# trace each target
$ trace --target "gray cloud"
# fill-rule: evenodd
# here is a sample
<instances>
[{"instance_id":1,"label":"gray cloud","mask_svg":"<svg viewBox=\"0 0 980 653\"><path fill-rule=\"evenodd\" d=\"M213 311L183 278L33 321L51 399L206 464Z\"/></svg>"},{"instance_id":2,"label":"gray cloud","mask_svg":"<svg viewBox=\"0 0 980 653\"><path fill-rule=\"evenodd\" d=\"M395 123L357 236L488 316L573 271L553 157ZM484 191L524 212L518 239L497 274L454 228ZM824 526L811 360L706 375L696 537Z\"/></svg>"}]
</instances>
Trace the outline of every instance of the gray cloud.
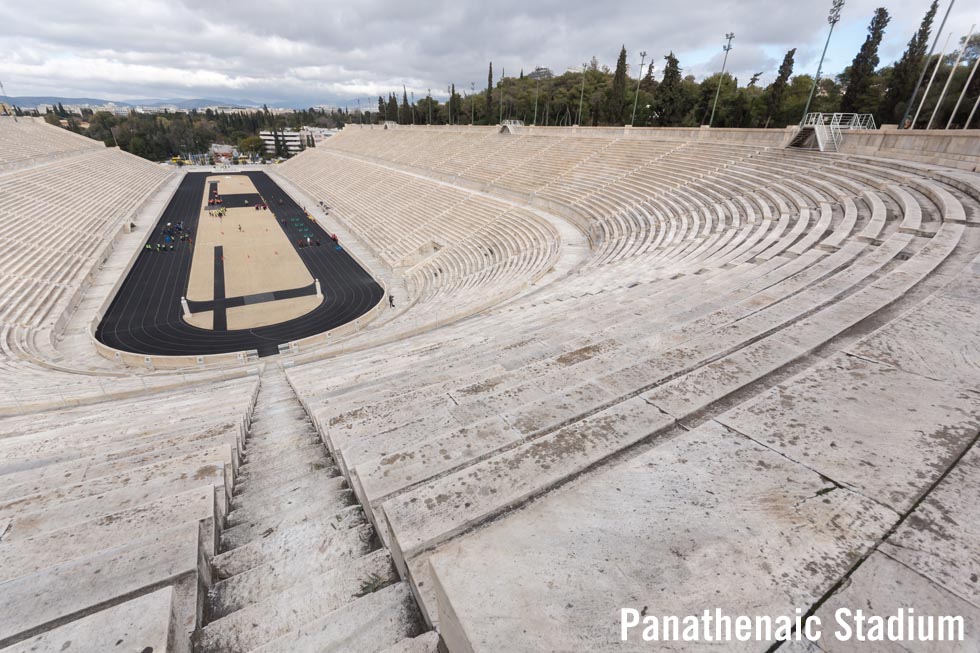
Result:
<instances>
[{"instance_id":1,"label":"gray cloud","mask_svg":"<svg viewBox=\"0 0 980 653\"><path fill-rule=\"evenodd\" d=\"M496 76L542 65L560 72L595 57L612 67L621 44L626 46L633 75L642 49L647 51L662 71L663 54L676 52L686 73L702 78L721 68L723 35L730 30L736 34L728 69L742 80L762 70L764 81L772 78L786 49L798 47L796 72L813 72L827 33L827 1L717 0L683 4L629 0L613 3L546 0L531 3L503 0L493 3L433 0L422 5L375 0L317 6L295 0L217 0L204 4L189 1L49 0L43 3L2 3L0 15L5 35L5 55L0 62L0 77L11 95L85 95L121 99L133 97L200 97L245 98L273 102L352 104L406 86L419 97L429 89L441 96L452 81L462 90L485 87L487 62L492 59ZM859 46L874 8L883 3L894 15L881 50L885 63L899 55L927 7L929 0L848 0L824 69L832 75L848 64ZM955 9L948 28L960 35L973 22L980 23L980 8L973 4Z\"/></svg>"}]
</instances>

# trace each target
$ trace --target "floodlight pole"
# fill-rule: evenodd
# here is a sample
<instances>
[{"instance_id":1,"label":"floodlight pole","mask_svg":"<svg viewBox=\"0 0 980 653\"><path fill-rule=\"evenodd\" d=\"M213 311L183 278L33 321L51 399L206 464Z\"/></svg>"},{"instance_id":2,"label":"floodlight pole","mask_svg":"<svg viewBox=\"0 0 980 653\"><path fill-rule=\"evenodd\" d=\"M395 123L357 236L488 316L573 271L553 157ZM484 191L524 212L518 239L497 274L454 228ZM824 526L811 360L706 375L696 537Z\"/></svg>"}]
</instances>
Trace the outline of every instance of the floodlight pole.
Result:
<instances>
[{"instance_id":1,"label":"floodlight pole","mask_svg":"<svg viewBox=\"0 0 980 653\"><path fill-rule=\"evenodd\" d=\"M503 120L503 109L504 89L503 84L505 77L505 69L501 68L501 76L499 84L500 91L499 96L499 119L498 124L502 124Z\"/></svg>"},{"instance_id":2,"label":"floodlight pole","mask_svg":"<svg viewBox=\"0 0 980 653\"><path fill-rule=\"evenodd\" d=\"M641 51L641 63L638 72L638 77L636 91L634 99L634 103L631 120L631 127L635 125L635 117L639 92L641 82L643 73L643 68L647 54L645 51Z\"/></svg>"},{"instance_id":3,"label":"floodlight pole","mask_svg":"<svg viewBox=\"0 0 980 653\"><path fill-rule=\"evenodd\" d=\"M577 122L576 120L578 126L581 126L581 121L585 86L585 82L586 64L582 64L582 87L580 97L580 101Z\"/></svg>"},{"instance_id":4,"label":"floodlight pole","mask_svg":"<svg viewBox=\"0 0 980 653\"><path fill-rule=\"evenodd\" d=\"M950 73L934 108L927 126L927 130L931 129L934 120L949 88L963 55L969 45L971 39L976 25L972 24L963 46L958 53Z\"/></svg>"},{"instance_id":5,"label":"floodlight pole","mask_svg":"<svg viewBox=\"0 0 980 653\"><path fill-rule=\"evenodd\" d=\"M967 92L980 65L980 57L978 57L965 84L956 104L951 114L948 122L946 126L947 131L951 127L952 123Z\"/></svg>"},{"instance_id":6,"label":"floodlight pole","mask_svg":"<svg viewBox=\"0 0 980 653\"><path fill-rule=\"evenodd\" d=\"M977 101L976 101L968 118L963 128L964 130L968 128L972 121L977 111L980 106L980 97L978 97Z\"/></svg>"},{"instance_id":7,"label":"floodlight pole","mask_svg":"<svg viewBox=\"0 0 980 653\"><path fill-rule=\"evenodd\" d=\"M950 3L945 14L942 22L937 32L936 37L922 67L919 78L914 89L912 97L908 101L905 111L899 124L899 129L903 128L911 113L915 98L924 79L928 63L934 53L948 18L956 0L950 0ZM908 128L914 129L914 121Z\"/></svg>"},{"instance_id":8,"label":"floodlight pole","mask_svg":"<svg viewBox=\"0 0 980 653\"><path fill-rule=\"evenodd\" d=\"M845 0L833 0L832 6L827 18L830 28L821 57L808 100L805 107L801 121L801 124L805 121L822 73L822 68L834 28L840 20L841 11L845 3Z\"/></svg>"},{"instance_id":9,"label":"floodlight pole","mask_svg":"<svg viewBox=\"0 0 980 653\"><path fill-rule=\"evenodd\" d=\"M539 86L540 80L536 80L535 94L534 115L532 122L532 125L536 126L536 121L538 106L538 96Z\"/></svg>"},{"instance_id":10,"label":"floodlight pole","mask_svg":"<svg viewBox=\"0 0 980 653\"><path fill-rule=\"evenodd\" d=\"M952 36L952 32L950 32L944 44L943 49L938 58L932 74L922 97L918 108L912 120L910 129L914 129L929 93L932 85L934 83L936 75L941 65L946 53L946 49Z\"/></svg>"},{"instance_id":11,"label":"floodlight pole","mask_svg":"<svg viewBox=\"0 0 980 653\"><path fill-rule=\"evenodd\" d=\"M731 42L734 37L734 33L726 33L727 44L723 48L725 52L722 71L721 73L716 91L716 95L713 106L711 116L709 119L709 128L712 126L720 94L720 90L727 65L727 58L730 51L732 49Z\"/></svg>"}]
</instances>

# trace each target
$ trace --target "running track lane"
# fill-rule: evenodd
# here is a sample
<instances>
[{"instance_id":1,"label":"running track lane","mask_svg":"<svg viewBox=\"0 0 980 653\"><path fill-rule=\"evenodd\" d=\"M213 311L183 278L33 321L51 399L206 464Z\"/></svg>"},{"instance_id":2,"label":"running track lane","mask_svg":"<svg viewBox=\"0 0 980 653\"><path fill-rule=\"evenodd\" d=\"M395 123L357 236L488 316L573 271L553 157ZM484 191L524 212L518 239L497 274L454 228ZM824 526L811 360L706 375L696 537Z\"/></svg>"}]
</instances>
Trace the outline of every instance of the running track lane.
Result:
<instances>
[{"instance_id":1,"label":"running track lane","mask_svg":"<svg viewBox=\"0 0 980 653\"><path fill-rule=\"evenodd\" d=\"M246 174L266 201L278 224L313 277L320 279L325 300L310 313L282 323L258 328L226 331L212 331L191 326L183 321L180 299L187 291L192 255L191 245L177 242L174 251L156 252L155 245L163 242L162 232L167 223L184 222L185 229L196 235L200 207L205 190L205 180L209 173L187 173L148 241L155 249L142 251L95 332L98 340L113 348L146 355L204 355L256 349L261 357L278 353L278 345L324 332L347 323L366 313L382 299L383 289L342 249L336 249L328 234L314 222L305 220L323 246L298 248L299 233L294 231L290 218L304 218L304 211L263 172L234 173Z\"/></svg>"}]
</instances>

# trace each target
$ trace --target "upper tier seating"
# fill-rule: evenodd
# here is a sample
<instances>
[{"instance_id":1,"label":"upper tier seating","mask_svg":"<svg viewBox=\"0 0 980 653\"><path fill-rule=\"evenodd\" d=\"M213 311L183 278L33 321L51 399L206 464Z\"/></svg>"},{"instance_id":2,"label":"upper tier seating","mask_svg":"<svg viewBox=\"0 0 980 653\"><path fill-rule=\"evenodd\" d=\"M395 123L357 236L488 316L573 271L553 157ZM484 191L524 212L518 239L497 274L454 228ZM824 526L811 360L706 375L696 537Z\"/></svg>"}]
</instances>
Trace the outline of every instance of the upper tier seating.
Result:
<instances>
[{"instance_id":1,"label":"upper tier seating","mask_svg":"<svg viewBox=\"0 0 980 653\"><path fill-rule=\"evenodd\" d=\"M45 160L83 151L104 148L103 144L63 129L53 129L41 119L29 118L0 117L0 172L4 169L39 163Z\"/></svg>"},{"instance_id":2,"label":"upper tier seating","mask_svg":"<svg viewBox=\"0 0 980 653\"><path fill-rule=\"evenodd\" d=\"M339 155L326 148L317 148L280 166L278 172L310 194L316 201L326 203L332 213L363 239L389 267L406 270L417 317L399 321L403 327L427 324L449 317L462 315L524 289L550 268L558 254L560 238L551 225L529 211L480 194Z\"/></svg>"},{"instance_id":3,"label":"upper tier seating","mask_svg":"<svg viewBox=\"0 0 980 653\"><path fill-rule=\"evenodd\" d=\"M0 169L0 368L0 413L51 406L64 406L144 391L150 387L177 387L181 379L159 379L148 381L132 374L99 376L74 374L54 345L58 332L74 309L93 274L104 261L125 223L174 175L171 170L35 119L0 118L0 160L19 161L21 165Z\"/></svg>"}]
</instances>

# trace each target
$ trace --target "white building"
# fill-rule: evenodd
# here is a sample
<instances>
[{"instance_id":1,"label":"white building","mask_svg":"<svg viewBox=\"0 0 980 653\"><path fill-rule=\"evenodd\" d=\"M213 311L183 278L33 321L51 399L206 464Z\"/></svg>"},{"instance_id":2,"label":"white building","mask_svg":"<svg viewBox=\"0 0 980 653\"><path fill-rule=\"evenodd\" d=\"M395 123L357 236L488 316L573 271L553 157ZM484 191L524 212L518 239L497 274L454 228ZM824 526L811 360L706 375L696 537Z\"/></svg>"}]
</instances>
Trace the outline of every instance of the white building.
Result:
<instances>
[{"instance_id":1,"label":"white building","mask_svg":"<svg viewBox=\"0 0 980 653\"><path fill-rule=\"evenodd\" d=\"M305 126L300 129L300 133L305 137L306 136L312 137L313 145L316 146L328 138L338 133L341 130L324 128L320 127Z\"/></svg>"},{"instance_id":2,"label":"white building","mask_svg":"<svg viewBox=\"0 0 980 653\"><path fill-rule=\"evenodd\" d=\"M274 133L271 131L263 131L259 132L259 137L263 140L266 154L272 155L276 155L276 138L278 137L283 144L289 155L296 154L306 147L306 134L292 130L285 130Z\"/></svg>"}]
</instances>

